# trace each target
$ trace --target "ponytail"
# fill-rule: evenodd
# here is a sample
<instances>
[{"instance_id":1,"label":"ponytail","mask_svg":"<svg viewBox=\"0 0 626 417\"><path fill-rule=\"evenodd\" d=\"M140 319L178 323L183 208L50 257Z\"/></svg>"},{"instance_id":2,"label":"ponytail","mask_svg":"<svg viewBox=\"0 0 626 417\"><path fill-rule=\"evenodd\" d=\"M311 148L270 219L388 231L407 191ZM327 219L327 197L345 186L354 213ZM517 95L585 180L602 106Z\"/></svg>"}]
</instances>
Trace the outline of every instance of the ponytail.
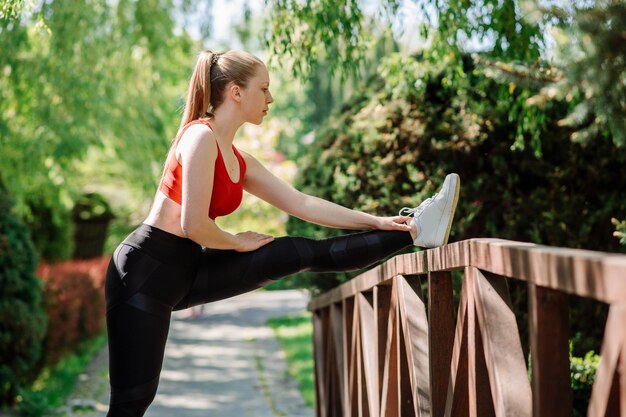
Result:
<instances>
[{"instance_id":1,"label":"ponytail","mask_svg":"<svg viewBox=\"0 0 626 417\"><path fill-rule=\"evenodd\" d=\"M211 68L219 55L209 50L200 53L189 83L187 99L180 125L179 131L187 124L204 116L208 113L211 100Z\"/></svg>"}]
</instances>

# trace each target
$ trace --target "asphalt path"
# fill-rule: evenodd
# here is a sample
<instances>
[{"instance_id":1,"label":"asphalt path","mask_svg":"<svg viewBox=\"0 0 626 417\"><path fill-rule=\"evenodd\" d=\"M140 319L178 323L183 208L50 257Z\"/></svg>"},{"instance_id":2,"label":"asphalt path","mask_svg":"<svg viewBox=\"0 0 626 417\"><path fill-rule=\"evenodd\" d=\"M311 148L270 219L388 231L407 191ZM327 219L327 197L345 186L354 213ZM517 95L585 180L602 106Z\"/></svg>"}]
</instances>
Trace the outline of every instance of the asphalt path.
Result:
<instances>
[{"instance_id":1,"label":"asphalt path","mask_svg":"<svg viewBox=\"0 0 626 417\"><path fill-rule=\"evenodd\" d=\"M273 331L265 324L269 318L305 311L308 295L303 291L257 291L226 300L205 305L202 311L196 309L193 316L189 310L173 313L159 388L155 400L146 413L146 417L242 417L246 416L263 417L313 417L315 411L305 405L294 380L288 376L284 356L273 335ZM105 348L92 364L77 386L68 403L68 416L105 417L108 400L108 359Z\"/></svg>"}]
</instances>

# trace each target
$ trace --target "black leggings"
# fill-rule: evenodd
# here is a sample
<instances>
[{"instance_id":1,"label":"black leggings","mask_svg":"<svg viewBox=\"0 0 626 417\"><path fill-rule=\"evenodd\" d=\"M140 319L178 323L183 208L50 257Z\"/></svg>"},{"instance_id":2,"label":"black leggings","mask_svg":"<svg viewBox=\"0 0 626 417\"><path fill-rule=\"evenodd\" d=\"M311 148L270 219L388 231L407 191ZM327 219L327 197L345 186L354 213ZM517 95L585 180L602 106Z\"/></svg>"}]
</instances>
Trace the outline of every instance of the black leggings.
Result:
<instances>
[{"instance_id":1,"label":"black leggings","mask_svg":"<svg viewBox=\"0 0 626 417\"><path fill-rule=\"evenodd\" d=\"M301 271L330 272L357 270L369 266L413 243L409 232L391 231L372 231L319 240L297 237L281 237L252 252L206 249L192 241L147 225L141 225L117 247L109 265L106 282L107 328L108 332L111 397L108 417L142 416L156 395L172 310L177 310L238 295L261 287L276 280Z\"/></svg>"}]
</instances>

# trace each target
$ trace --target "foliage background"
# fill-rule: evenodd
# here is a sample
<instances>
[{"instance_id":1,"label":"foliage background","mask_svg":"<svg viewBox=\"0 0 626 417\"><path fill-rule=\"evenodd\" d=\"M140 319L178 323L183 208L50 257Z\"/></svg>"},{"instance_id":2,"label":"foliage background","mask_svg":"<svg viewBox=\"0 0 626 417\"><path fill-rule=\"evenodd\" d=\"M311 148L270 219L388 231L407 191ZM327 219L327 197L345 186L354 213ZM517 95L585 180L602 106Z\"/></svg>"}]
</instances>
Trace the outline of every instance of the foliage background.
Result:
<instances>
[{"instance_id":1,"label":"foliage background","mask_svg":"<svg viewBox=\"0 0 626 417\"><path fill-rule=\"evenodd\" d=\"M239 147L253 153L282 177L304 190L350 207L387 215L406 205L412 206L437 190L446 172L460 172L464 187L451 239L490 236L595 250L624 251L626 209L624 200L626 113L626 4L616 0L573 2L538 0L382 0L377 3L353 0L317 0L308 2L265 0L260 11L244 0L240 23L216 42L210 1L124 0L103 3L94 0L0 1L0 173L15 204L9 210L27 226L39 257L48 262L66 259L73 253L72 206L86 193L97 191L108 199L116 217L106 247L107 254L146 215L171 138L175 135L185 90L196 52L206 46L220 51L236 47L254 51L271 64L275 102L264 128L245 128L237 139ZM319 228L289 218L273 209L248 195L240 211L218 222L229 231L255 230L278 235L285 233L324 237L344 231ZM277 283L276 287L306 286L314 292L327 289L348 278L344 274L302 275ZM593 331L605 313L578 301L572 313L582 333ZM595 347L581 338L573 348L581 354ZM47 281L53 294L53 282L63 282L60 275ZM515 300L522 311L524 295L520 292Z\"/></svg>"}]
</instances>

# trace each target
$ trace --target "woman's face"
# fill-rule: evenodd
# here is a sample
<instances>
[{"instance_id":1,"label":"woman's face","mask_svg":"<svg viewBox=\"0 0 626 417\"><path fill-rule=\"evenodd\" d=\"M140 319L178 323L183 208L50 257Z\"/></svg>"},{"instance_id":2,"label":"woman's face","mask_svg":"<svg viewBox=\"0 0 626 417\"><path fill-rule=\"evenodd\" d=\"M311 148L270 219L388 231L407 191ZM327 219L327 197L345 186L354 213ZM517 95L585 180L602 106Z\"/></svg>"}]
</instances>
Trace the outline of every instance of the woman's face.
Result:
<instances>
[{"instance_id":1,"label":"woman's face","mask_svg":"<svg viewBox=\"0 0 626 417\"><path fill-rule=\"evenodd\" d=\"M245 119L248 122L259 125L267 114L269 104L273 102L273 98L269 90L269 85L270 81L268 72L265 66L261 64L253 78L249 80L246 88L241 89L241 104Z\"/></svg>"}]
</instances>

